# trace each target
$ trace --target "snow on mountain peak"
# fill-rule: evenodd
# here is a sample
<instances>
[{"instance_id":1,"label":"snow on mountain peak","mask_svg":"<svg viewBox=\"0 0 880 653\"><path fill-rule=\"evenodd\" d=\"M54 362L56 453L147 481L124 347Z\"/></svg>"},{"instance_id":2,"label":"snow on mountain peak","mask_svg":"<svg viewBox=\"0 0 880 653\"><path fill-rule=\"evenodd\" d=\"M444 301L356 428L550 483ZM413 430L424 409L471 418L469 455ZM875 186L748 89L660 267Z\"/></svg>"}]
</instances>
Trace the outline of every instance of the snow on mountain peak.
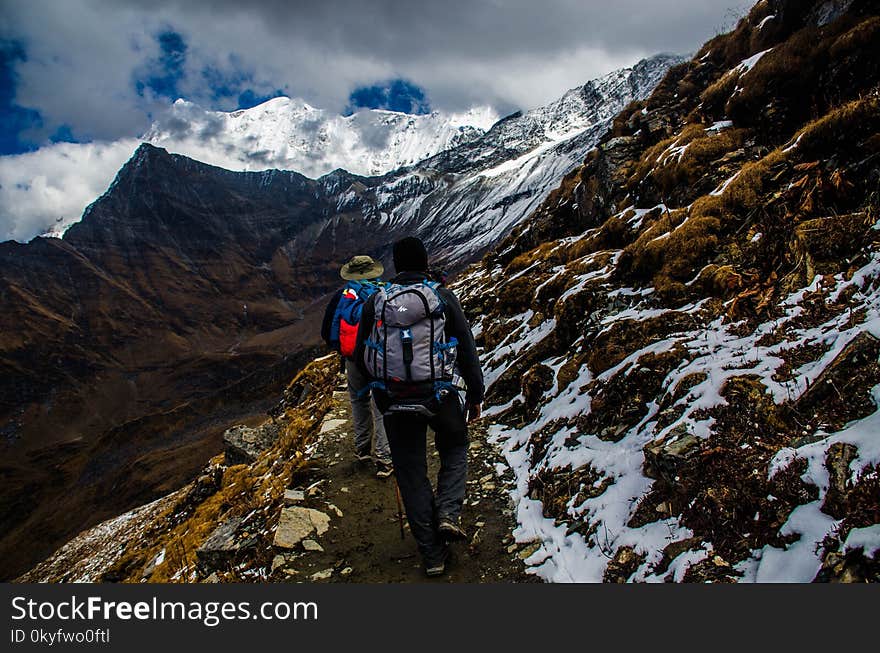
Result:
<instances>
[{"instance_id":1,"label":"snow on mountain peak","mask_svg":"<svg viewBox=\"0 0 880 653\"><path fill-rule=\"evenodd\" d=\"M400 167L413 164L441 151L479 137L499 118L491 107L476 107L461 113L432 112L421 116L383 110L365 109L348 116L341 116L312 106L299 98L277 97L249 109L228 112L210 111L183 99L175 101L166 117L155 123L142 139L150 143L193 158L234 170L256 170L269 168L292 169L315 178L340 167L363 176L380 175Z\"/></svg>"}]
</instances>

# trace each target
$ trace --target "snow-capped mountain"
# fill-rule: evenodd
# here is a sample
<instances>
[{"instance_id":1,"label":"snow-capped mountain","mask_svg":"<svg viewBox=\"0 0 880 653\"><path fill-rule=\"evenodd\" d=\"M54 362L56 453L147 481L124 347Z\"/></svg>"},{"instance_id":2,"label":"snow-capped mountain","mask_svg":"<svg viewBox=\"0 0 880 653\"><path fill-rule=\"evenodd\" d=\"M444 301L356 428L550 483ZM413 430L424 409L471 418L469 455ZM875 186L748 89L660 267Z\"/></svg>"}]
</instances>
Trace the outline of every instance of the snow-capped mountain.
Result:
<instances>
[{"instance_id":1,"label":"snow-capped mountain","mask_svg":"<svg viewBox=\"0 0 880 653\"><path fill-rule=\"evenodd\" d=\"M632 67L618 70L569 91L559 100L523 114L517 113L498 122L485 135L440 153L411 168L386 177L380 185L365 193L352 193L342 199L342 207L348 202L361 207L367 217L388 228L420 233L440 261L458 263L469 260L502 238L537 207L570 170L580 164L610 125L612 118L631 101L645 97L656 85L671 66L683 60L679 56L663 54L644 60Z\"/></svg>"},{"instance_id":2,"label":"snow-capped mountain","mask_svg":"<svg viewBox=\"0 0 880 653\"><path fill-rule=\"evenodd\" d=\"M53 523L57 531L37 549L15 545L16 534L0 539L0 557L9 568L26 565L87 525L81 515L94 519L112 516L155 496L153 489L183 484L217 445L210 432L192 422L192 447L184 460L166 431L168 406L186 406L184 422L202 413L197 403L220 397L232 416L235 405L287 377L297 356L317 340L325 299L339 284L338 267L355 253L367 253L390 262L390 243L404 234L418 233L429 243L435 263L459 269L507 234L588 153L615 113L656 84L675 58L663 56L584 85L550 106L499 121L486 133L384 176L360 176L338 169L316 179L288 170L230 171L143 143L118 173L110 187L61 238L38 238L28 243L0 242L0 397L14 398L0 405L0 430L13 443L23 480L36 472L27 464L28 450L42 447L53 460L70 463L71 476L31 497L35 510L16 513L0 530L22 534L34 524ZM141 455L156 453L156 461L136 483L128 483L128 467L116 458ZM93 494L67 491L85 465L107 485L93 484ZM390 115L389 120L412 122L436 137L434 118ZM383 114L366 112L341 121L350 126ZM252 153L271 145L241 137ZM279 135L255 122L267 139ZM18 501L16 489L1 500ZM98 511L82 509L84 504L104 506ZM118 442L135 443L120 453Z\"/></svg>"},{"instance_id":3,"label":"snow-capped mountain","mask_svg":"<svg viewBox=\"0 0 880 653\"><path fill-rule=\"evenodd\" d=\"M361 176L382 175L400 167L414 164L439 152L479 137L497 121L498 114L490 107L477 107L461 113L434 112L420 115L373 109L362 110L346 117L311 106L302 100L278 97L250 109L231 112L209 111L182 99L176 101L167 117L155 123L142 139L147 142L210 164L233 170L260 170L270 168L294 170L310 177L318 177L339 168Z\"/></svg>"}]
</instances>

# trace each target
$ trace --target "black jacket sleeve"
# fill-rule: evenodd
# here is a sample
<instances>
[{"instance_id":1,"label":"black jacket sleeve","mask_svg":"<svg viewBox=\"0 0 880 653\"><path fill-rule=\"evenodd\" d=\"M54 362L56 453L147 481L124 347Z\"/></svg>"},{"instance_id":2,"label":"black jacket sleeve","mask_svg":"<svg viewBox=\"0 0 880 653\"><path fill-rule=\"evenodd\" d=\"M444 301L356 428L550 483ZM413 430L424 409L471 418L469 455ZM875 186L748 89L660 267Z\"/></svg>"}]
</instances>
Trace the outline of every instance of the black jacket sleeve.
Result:
<instances>
[{"instance_id":1,"label":"black jacket sleeve","mask_svg":"<svg viewBox=\"0 0 880 653\"><path fill-rule=\"evenodd\" d=\"M467 386L466 400L468 404L477 404L482 403L484 396L484 382L473 334L457 297L448 288L441 288L440 292L446 304L446 331L448 338L453 336L458 340L457 355L457 364L459 371Z\"/></svg>"},{"instance_id":2,"label":"black jacket sleeve","mask_svg":"<svg viewBox=\"0 0 880 653\"><path fill-rule=\"evenodd\" d=\"M370 300L365 302L363 306L359 323L354 356L356 366L364 377L370 377L364 362L365 341L369 338L375 318L375 294Z\"/></svg>"},{"instance_id":3,"label":"black jacket sleeve","mask_svg":"<svg viewBox=\"0 0 880 653\"><path fill-rule=\"evenodd\" d=\"M321 332L321 336L327 345L331 347L330 336L332 321L334 315L342 294L342 289L335 292L325 311L322 323Z\"/></svg>"}]
</instances>

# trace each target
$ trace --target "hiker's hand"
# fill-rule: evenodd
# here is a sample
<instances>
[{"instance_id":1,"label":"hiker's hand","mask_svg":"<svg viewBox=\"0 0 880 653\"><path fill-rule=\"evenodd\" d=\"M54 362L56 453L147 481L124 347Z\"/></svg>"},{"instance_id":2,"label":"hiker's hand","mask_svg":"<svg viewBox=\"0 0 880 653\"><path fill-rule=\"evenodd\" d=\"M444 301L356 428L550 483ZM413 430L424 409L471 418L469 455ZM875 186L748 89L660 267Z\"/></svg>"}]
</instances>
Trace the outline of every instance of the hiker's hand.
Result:
<instances>
[{"instance_id":1,"label":"hiker's hand","mask_svg":"<svg viewBox=\"0 0 880 653\"><path fill-rule=\"evenodd\" d=\"M469 423L479 419L481 416L481 404L467 404L467 420Z\"/></svg>"}]
</instances>

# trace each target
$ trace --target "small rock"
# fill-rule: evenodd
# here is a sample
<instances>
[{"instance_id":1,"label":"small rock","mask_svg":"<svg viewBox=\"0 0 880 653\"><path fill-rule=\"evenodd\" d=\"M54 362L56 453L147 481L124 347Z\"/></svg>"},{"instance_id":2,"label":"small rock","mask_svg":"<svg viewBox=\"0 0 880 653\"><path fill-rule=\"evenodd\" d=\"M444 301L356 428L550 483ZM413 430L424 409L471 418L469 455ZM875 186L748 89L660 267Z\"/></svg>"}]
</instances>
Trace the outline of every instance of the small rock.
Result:
<instances>
[{"instance_id":1,"label":"small rock","mask_svg":"<svg viewBox=\"0 0 880 653\"><path fill-rule=\"evenodd\" d=\"M212 572L203 582L208 583L218 583L220 582L216 572Z\"/></svg>"},{"instance_id":2,"label":"small rock","mask_svg":"<svg viewBox=\"0 0 880 653\"><path fill-rule=\"evenodd\" d=\"M198 563L203 572L225 568L240 552L252 547L256 541L246 538L236 533L242 522L239 516L227 520L215 529L203 544L197 549L196 554Z\"/></svg>"},{"instance_id":3,"label":"small rock","mask_svg":"<svg viewBox=\"0 0 880 653\"><path fill-rule=\"evenodd\" d=\"M283 548L293 548L304 539L313 533L320 535L324 534L329 528L330 517L326 514L317 510L295 506L283 508L275 534L274 545Z\"/></svg>"},{"instance_id":4,"label":"small rock","mask_svg":"<svg viewBox=\"0 0 880 653\"><path fill-rule=\"evenodd\" d=\"M679 426L672 430L667 438L647 444L644 449L645 460L644 469L646 475L651 478L663 478L673 485L677 480L678 470L688 463L699 453L701 439L688 431L685 426Z\"/></svg>"},{"instance_id":5,"label":"small rock","mask_svg":"<svg viewBox=\"0 0 880 653\"><path fill-rule=\"evenodd\" d=\"M639 554L630 546L621 546L615 553L614 557L607 565L603 578L603 582L612 583L625 583L628 579L638 568L644 560L644 554Z\"/></svg>"},{"instance_id":6,"label":"small rock","mask_svg":"<svg viewBox=\"0 0 880 653\"><path fill-rule=\"evenodd\" d=\"M302 544L303 548L307 551L311 551L322 552L324 551L323 547L317 542L311 539L303 539Z\"/></svg>"},{"instance_id":7,"label":"small rock","mask_svg":"<svg viewBox=\"0 0 880 653\"><path fill-rule=\"evenodd\" d=\"M488 473L479 479L481 484L491 481L494 477L494 474L490 473Z\"/></svg>"},{"instance_id":8,"label":"small rock","mask_svg":"<svg viewBox=\"0 0 880 653\"><path fill-rule=\"evenodd\" d=\"M474 524L479 528L485 526L485 522L483 521L478 521Z\"/></svg>"},{"instance_id":9,"label":"small rock","mask_svg":"<svg viewBox=\"0 0 880 653\"><path fill-rule=\"evenodd\" d=\"M496 489L496 485L493 483L486 483L482 485L482 489L485 491L492 491Z\"/></svg>"},{"instance_id":10,"label":"small rock","mask_svg":"<svg viewBox=\"0 0 880 653\"><path fill-rule=\"evenodd\" d=\"M287 563L285 556L278 554L273 558L270 570L272 574L273 573Z\"/></svg>"},{"instance_id":11,"label":"small rock","mask_svg":"<svg viewBox=\"0 0 880 653\"><path fill-rule=\"evenodd\" d=\"M322 423L322 425L319 431L319 434L324 434L328 432L332 431L345 424L345 420L341 419L328 419Z\"/></svg>"},{"instance_id":12,"label":"small rock","mask_svg":"<svg viewBox=\"0 0 880 653\"><path fill-rule=\"evenodd\" d=\"M526 546L518 553L518 557L522 560L526 560L528 558L536 552L541 548L542 544L541 542L532 542Z\"/></svg>"},{"instance_id":13,"label":"small rock","mask_svg":"<svg viewBox=\"0 0 880 653\"><path fill-rule=\"evenodd\" d=\"M332 576L334 571L333 568L329 568L318 572L316 572L310 576L311 580L315 581L328 579Z\"/></svg>"},{"instance_id":14,"label":"small rock","mask_svg":"<svg viewBox=\"0 0 880 653\"><path fill-rule=\"evenodd\" d=\"M350 491L348 487L340 487L340 492L345 493L349 493Z\"/></svg>"},{"instance_id":15,"label":"small rock","mask_svg":"<svg viewBox=\"0 0 880 653\"><path fill-rule=\"evenodd\" d=\"M252 428L242 425L234 426L223 433L223 440L225 447L225 460L227 465L246 464L254 462L261 453L271 447L277 439L279 434L279 426L270 421L256 428Z\"/></svg>"},{"instance_id":16,"label":"small rock","mask_svg":"<svg viewBox=\"0 0 880 653\"><path fill-rule=\"evenodd\" d=\"M515 542L507 547L507 551L509 554L513 553L517 550L518 546Z\"/></svg>"},{"instance_id":17,"label":"small rock","mask_svg":"<svg viewBox=\"0 0 880 653\"><path fill-rule=\"evenodd\" d=\"M340 571L340 575L344 577L350 576L353 572L353 568L349 566L344 568Z\"/></svg>"},{"instance_id":18,"label":"small rock","mask_svg":"<svg viewBox=\"0 0 880 653\"><path fill-rule=\"evenodd\" d=\"M343 512L335 505L331 503L328 503L328 508L333 511L336 515L338 517L343 517Z\"/></svg>"},{"instance_id":19,"label":"small rock","mask_svg":"<svg viewBox=\"0 0 880 653\"><path fill-rule=\"evenodd\" d=\"M305 492L300 489L286 489L284 495L284 501L285 505L292 505L303 502L305 498Z\"/></svg>"}]
</instances>

